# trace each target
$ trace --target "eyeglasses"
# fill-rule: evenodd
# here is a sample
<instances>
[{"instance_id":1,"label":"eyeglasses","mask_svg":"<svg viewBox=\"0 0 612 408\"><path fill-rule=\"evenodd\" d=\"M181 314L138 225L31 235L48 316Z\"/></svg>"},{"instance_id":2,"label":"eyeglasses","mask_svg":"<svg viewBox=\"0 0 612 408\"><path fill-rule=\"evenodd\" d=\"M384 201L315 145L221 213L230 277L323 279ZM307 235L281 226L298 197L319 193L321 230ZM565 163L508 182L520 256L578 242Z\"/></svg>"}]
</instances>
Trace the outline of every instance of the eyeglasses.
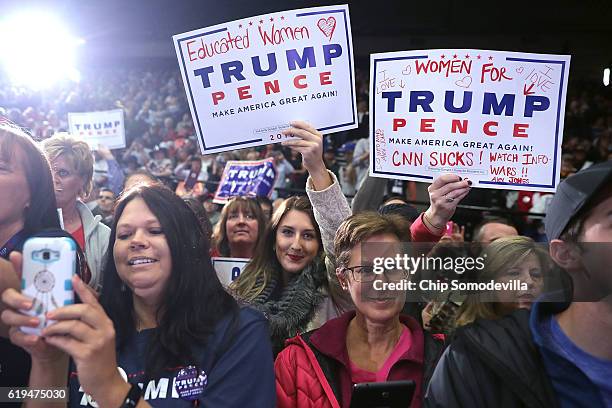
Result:
<instances>
[{"instance_id":1,"label":"eyeglasses","mask_svg":"<svg viewBox=\"0 0 612 408\"><path fill-rule=\"evenodd\" d=\"M343 267L344 270L350 271L353 280L357 282L364 283L372 282L378 279L381 279L382 273L374 273L374 267L370 265L359 265L352 267ZM407 272L403 269L385 269L384 274L389 280L394 281L398 281L402 279L407 277Z\"/></svg>"}]
</instances>

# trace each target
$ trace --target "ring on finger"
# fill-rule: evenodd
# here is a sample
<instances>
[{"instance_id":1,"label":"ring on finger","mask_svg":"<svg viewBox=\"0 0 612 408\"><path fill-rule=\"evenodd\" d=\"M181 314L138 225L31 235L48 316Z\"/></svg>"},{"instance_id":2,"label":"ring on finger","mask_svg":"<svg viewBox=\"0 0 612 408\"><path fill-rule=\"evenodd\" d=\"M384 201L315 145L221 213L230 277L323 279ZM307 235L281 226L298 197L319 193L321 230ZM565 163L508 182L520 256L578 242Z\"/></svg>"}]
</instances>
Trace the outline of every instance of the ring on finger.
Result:
<instances>
[{"instance_id":1,"label":"ring on finger","mask_svg":"<svg viewBox=\"0 0 612 408\"><path fill-rule=\"evenodd\" d=\"M443 196L446 198L446 202L450 203L453 202L454 202L455 199L451 197L448 197L447 195Z\"/></svg>"}]
</instances>

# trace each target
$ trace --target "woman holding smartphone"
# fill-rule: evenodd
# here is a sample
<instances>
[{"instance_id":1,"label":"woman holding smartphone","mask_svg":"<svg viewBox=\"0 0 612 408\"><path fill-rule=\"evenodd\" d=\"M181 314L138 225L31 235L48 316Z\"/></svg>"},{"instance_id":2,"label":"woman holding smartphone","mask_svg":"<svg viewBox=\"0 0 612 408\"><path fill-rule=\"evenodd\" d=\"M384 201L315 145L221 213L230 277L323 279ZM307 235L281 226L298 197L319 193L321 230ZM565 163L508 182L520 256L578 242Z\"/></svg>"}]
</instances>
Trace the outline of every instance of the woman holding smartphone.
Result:
<instances>
[{"instance_id":1,"label":"woman holding smartphone","mask_svg":"<svg viewBox=\"0 0 612 408\"><path fill-rule=\"evenodd\" d=\"M47 315L58 322L43 330L41 337L23 334L19 326L35 326L33 319L20 313L17 309L27 309L32 302L12 288L4 292L1 299L11 308L2 315L3 322L11 327L10 339L30 352L33 361L29 387L65 386L69 356L71 360L69 381L70 391L69 406L86 406L95 400L99 407L146 406L243 406L273 407L275 403L272 353L268 337L267 323L262 315L248 308L241 308L223 289L211 265L207 241L194 213L178 196L162 186L137 186L130 190L118 201L105 270L103 289L98 301L78 277L73 278L73 286L83 303L62 307Z\"/></svg>"}]
</instances>

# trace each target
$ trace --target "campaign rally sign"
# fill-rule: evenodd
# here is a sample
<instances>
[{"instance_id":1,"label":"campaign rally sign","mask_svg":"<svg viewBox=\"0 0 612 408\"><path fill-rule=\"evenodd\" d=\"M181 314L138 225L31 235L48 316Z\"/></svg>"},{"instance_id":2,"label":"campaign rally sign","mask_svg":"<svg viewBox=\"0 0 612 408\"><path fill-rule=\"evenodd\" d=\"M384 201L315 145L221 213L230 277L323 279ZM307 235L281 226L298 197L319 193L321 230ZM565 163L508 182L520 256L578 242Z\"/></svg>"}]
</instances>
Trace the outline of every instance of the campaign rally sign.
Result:
<instances>
[{"instance_id":1,"label":"campaign rally sign","mask_svg":"<svg viewBox=\"0 0 612 408\"><path fill-rule=\"evenodd\" d=\"M429 181L443 173L453 173L473 180L473 187L554 192L559 181L562 137L570 56L478 50L450 50L415 51L375 54L371 56L370 119L371 155L370 174L374 176L419 181Z\"/></svg>"},{"instance_id":2,"label":"campaign rally sign","mask_svg":"<svg viewBox=\"0 0 612 408\"><path fill-rule=\"evenodd\" d=\"M273 158L255 161L227 161L223 174L214 197L213 202L221 204L225 203L231 198L237 196L247 196L252 197L263 196L270 197L276 180L277 173L273 163Z\"/></svg>"},{"instance_id":3,"label":"campaign rally sign","mask_svg":"<svg viewBox=\"0 0 612 408\"><path fill-rule=\"evenodd\" d=\"M96 149L100 143L101 144L111 149L126 148L123 110L118 109L114 110L94 112L68 113L69 130L72 135L81 138L87 142L92 149Z\"/></svg>"},{"instance_id":4,"label":"campaign rally sign","mask_svg":"<svg viewBox=\"0 0 612 408\"><path fill-rule=\"evenodd\" d=\"M250 261L250 259L244 258L211 257L213 268L216 272L219 279L223 287L226 288L235 280L239 277L241 273Z\"/></svg>"},{"instance_id":5,"label":"campaign rally sign","mask_svg":"<svg viewBox=\"0 0 612 408\"><path fill-rule=\"evenodd\" d=\"M202 154L206 154L279 142L286 138L281 132L288 127L291 120L306 120L324 134L357 128L352 40L348 5L311 8L273 13L230 22L177 35L173 39Z\"/></svg>"}]
</instances>

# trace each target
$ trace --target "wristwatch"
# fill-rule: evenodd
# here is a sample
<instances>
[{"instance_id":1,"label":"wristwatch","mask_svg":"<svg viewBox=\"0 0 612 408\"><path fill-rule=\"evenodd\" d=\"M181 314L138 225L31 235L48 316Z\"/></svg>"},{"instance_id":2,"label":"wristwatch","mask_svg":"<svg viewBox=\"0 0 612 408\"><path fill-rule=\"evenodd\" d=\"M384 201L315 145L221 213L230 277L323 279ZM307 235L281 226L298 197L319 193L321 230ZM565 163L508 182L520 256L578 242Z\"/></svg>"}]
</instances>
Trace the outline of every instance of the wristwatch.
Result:
<instances>
[{"instance_id":1,"label":"wristwatch","mask_svg":"<svg viewBox=\"0 0 612 408\"><path fill-rule=\"evenodd\" d=\"M131 387L124 400L120 408L132 408L136 407L138 403L142 396L142 391L140 387L136 384L131 384Z\"/></svg>"}]
</instances>

